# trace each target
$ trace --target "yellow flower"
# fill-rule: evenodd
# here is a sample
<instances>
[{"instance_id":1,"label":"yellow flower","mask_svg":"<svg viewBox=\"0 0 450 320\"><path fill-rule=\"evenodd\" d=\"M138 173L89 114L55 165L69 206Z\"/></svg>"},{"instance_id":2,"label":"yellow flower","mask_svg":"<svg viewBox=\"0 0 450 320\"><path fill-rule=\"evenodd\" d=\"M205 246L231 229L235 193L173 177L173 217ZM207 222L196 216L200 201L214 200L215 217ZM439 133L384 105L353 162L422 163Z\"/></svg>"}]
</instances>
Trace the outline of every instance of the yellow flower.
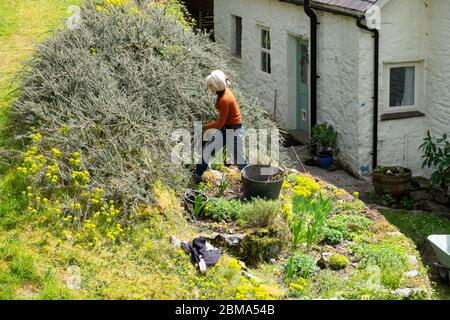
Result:
<instances>
[{"instance_id":1,"label":"yellow flower","mask_svg":"<svg viewBox=\"0 0 450 320\"><path fill-rule=\"evenodd\" d=\"M36 142L40 141L42 139L42 135L39 133L34 133L36 134L31 134L30 136L33 141Z\"/></svg>"},{"instance_id":2,"label":"yellow flower","mask_svg":"<svg viewBox=\"0 0 450 320\"><path fill-rule=\"evenodd\" d=\"M59 157L61 156L61 152L60 150L56 148L52 148L51 151L54 157Z\"/></svg>"},{"instance_id":3,"label":"yellow flower","mask_svg":"<svg viewBox=\"0 0 450 320\"><path fill-rule=\"evenodd\" d=\"M355 198L359 198L359 194L360 196L359 192L354 192L353 194Z\"/></svg>"}]
</instances>

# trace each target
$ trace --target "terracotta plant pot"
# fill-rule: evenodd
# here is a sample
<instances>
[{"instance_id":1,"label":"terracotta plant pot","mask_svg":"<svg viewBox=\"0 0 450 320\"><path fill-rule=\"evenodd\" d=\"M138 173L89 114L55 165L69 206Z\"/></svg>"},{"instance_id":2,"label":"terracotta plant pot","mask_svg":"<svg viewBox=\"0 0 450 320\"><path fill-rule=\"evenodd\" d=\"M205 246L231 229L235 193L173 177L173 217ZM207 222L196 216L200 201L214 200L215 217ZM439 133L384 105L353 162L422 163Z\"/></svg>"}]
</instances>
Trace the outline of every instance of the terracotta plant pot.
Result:
<instances>
[{"instance_id":1,"label":"terracotta plant pot","mask_svg":"<svg viewBox=\"0 0 450 320\"><path fill-rule=\"evenodd\" d=\"M406 196L410 195L412 176L412 172L408 169L403 169L407 172L401 175L393 174L388 174L381 172L374 171L373 176L373 181L375 192L380 195L385 194L390 194L397 197Z\"/></svg>"}]
</instances>

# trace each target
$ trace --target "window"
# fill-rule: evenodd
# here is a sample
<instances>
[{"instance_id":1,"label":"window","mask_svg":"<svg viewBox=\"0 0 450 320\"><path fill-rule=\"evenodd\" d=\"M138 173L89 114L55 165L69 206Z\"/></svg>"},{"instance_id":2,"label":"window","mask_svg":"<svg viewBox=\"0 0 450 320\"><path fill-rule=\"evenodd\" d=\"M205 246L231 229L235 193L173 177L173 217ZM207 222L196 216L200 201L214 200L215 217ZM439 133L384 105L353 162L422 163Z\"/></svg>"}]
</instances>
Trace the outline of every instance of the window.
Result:
<instances>
[{"instance_id":1,"label":"window","mask_svg":"<svg viewBox=\"0 0 450 320\"><path fill-rule=\"evenodd\" d=\"M419 101L420 77L419 79L420 71L420 63L410 63L408 64L393 64L387 66L387 80L386 78L387 88L386 104L388 107L388 111L397 111L417 109L419 105Z\"/></svg>"},{"instance_id":2,"label":"window","mask_svg":"<svg viewBox=\"0 0 450 320\"><path fill-rule=\"evenodd\" d=\"M262 28L264 29L261 29L261 69L262 71L270 74L271 72L271 54L270 52L271 48L271 44L270 31L267 29Z\"/></svg>"},{"instance_id":3,"label":"window","mask_svg":"<svg viewBox=\"0 0 450 320\"><path fill-rule=\"evenodd\" d=\"M241 57L242 49L242 18L238 16L233 16L234 40L233 38L234 42L232 45L232 54L240 58Z\"/></svg>"}]
</instances>

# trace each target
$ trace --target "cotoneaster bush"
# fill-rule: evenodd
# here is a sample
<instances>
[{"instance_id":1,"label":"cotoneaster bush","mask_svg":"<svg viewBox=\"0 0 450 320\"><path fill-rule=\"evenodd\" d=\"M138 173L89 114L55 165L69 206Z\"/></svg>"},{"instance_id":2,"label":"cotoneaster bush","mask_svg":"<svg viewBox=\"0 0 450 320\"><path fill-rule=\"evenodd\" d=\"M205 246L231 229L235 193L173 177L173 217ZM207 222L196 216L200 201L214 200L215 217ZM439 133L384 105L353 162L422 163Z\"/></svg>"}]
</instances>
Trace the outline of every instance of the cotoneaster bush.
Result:
<instances>
[{"instance_id":1,"label":"cotoneaster bush","mask_svg":"<svg viewBox=\"0 0 450 320\"><path fill-rule=\"evenodd\" d=\"M76 149L83 154L81 166L85 167L90 176L89 187L98 187L105 190L105 198L111 198L127 212L144 202L150 202L154 199L149 191L156 180L177 190L184 189L194 166L175 166L171 160L171 152L175 144L172 140L172 133L179 128L193 131L193 121L198 120L208 121L216 117L214 102L215 97L208 93L205 84L205 78L212 70L220 69L225 71L233 83L232 89L240 105L247 128L274 128L273 124L255 100L241 89L240 82L228 61L226 53L221 47L210 41L207 34L195 34L184 26L174 16L168 16L164 10L142 1L138 8L128 5L113 6L105 4L99 9L96 1L86 1L81 8L82 23L79 29L59 31L38 46L23 78L20 97L13 107L12 112L18 132L16 138L28 144L30 134L42 136L37 147L41 154L55 148L66 154ZM68 175L68 169L63 167L59 169L62 175Z\"/></svg>"}]
</instances>

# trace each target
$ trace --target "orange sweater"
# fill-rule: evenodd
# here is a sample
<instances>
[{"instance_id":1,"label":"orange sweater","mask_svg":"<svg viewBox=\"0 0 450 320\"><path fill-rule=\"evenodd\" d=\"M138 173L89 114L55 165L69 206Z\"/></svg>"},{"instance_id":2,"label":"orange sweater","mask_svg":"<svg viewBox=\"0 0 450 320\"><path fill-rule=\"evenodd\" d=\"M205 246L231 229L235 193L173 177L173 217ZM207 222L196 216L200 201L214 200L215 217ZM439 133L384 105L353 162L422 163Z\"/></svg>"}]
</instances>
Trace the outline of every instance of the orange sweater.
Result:
<instances>
[{"instance_id":1,"label":"orange sweater","mask_svg":"<svg viewBox=\"0 0 450 320\"><path fill-rule=\"evenodd\" d=\"M203 128L205 131L212 128L219 129L226 125L237 125L242 123L240 110L235 98L232 93L229 89L225 89L225 91L222 96L218 97L215 106L219 112L219 119L213 122L204 125Z\"/></svg>"}]
</instances>

